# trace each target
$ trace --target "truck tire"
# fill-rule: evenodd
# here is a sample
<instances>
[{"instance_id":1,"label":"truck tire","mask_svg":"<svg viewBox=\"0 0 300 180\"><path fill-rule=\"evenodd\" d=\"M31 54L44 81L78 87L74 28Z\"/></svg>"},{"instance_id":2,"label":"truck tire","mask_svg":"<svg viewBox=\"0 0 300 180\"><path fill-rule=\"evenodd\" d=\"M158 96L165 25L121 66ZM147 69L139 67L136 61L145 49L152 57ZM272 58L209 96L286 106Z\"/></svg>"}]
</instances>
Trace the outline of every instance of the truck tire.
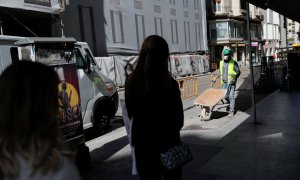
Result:
<instances>
[{"instance_id":1,"label":"truck tire","mask_svg":"<svg viewBox=\"0 0 300 180\"><path fill-rule=\"evenodd\" d=\"M116 107L115 107L113 102L109 97L103 96L97 100L94 106L93 115L93 127L96 129L106 129L110 128L110 121L114 116L116 111Z\"/></svg>"}]
</instances>

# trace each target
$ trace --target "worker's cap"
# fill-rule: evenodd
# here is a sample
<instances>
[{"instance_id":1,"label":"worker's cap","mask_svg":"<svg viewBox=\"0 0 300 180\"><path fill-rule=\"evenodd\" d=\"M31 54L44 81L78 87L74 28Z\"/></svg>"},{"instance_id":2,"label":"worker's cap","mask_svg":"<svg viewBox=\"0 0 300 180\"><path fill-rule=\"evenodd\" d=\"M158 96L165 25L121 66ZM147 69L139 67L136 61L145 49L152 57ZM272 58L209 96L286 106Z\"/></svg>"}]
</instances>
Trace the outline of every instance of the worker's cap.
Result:
<instances>
[{"instance_id":1,"label":"worker's cap","mask_svg":"<svg viewBox=\"0 0 300 180\"><path fill-rule=\"evenodd\" d=\"M225 49L223 53L225 55L230 55L231 53L230 49Z\"/></svg>"}]
</instances>

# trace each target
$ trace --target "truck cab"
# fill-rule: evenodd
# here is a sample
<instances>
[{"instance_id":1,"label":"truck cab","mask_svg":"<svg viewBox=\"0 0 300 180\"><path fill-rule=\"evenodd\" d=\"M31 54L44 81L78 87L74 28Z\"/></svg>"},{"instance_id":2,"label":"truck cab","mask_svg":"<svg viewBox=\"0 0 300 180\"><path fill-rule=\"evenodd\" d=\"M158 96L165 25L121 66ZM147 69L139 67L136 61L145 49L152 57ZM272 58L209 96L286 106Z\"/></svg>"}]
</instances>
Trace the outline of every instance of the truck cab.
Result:
<instances>
[{"instance_id":1,"label":"truck cab","mask_svg":"<svg viewBox=\"0 0 300 180\"><path fill-rule=\"evenodd\" d=\"M87 43L83 42L75 42L75 55L76 59L80 90L81 94L82 113L83 121L83 128L87 129L92 127L97 129L102 128L109 128L111 120L115 115L118 109L119 98L118 94L117 89L113 81L103 74L101 73L100 69L97 65L94 57Z\"/></svg>"}]
</instances>

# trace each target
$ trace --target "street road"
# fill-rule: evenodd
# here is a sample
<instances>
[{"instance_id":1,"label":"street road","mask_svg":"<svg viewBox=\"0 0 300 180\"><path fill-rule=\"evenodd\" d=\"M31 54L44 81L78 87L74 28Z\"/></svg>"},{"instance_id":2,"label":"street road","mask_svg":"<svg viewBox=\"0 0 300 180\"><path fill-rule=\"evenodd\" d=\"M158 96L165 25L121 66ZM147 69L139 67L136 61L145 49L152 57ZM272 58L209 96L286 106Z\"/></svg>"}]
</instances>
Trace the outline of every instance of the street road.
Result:
<instances>
[{"instance_id":1,"label":"street road","mask_svg":"<svg viewBox=\"0 0 300 180\"><path fill-rule=\"evenodd\" d=\"M131 151L128 145L128 138L126 134L125 128L123 128L123 122L120 111L119 114L112 122L112 128L108 131L99 133L87 140L86 144L90 149L92 171L83 177L84 180L105 179L118 180L122 180L126 179L131 180L137 180L138 178L131 175ZM186 133L190 132L191 129L193 133L216 129L216 130L233 120L227 117L227 113L222 109L218 109L213 112L212 117L210 121L200 121L199 115L201 114L198 108L193 106L193 102L196 97L191 97L183 100L183 106L185 110L184 115L185 117L184 126L181 132ZM249 91L249 86L250 82L249 75L249 68L241 68L242 73L237 83L236 100L237 116L239 116L251 106L251 91ZM210 87L210 75L198 76L199 82L199 96L205 90ZM120 91L120 99L124 98L124 91ZM258 101L266 95L258 95L257 98ZM187 178L188 175L184 174Z\"/></svg>"}]
</instances>

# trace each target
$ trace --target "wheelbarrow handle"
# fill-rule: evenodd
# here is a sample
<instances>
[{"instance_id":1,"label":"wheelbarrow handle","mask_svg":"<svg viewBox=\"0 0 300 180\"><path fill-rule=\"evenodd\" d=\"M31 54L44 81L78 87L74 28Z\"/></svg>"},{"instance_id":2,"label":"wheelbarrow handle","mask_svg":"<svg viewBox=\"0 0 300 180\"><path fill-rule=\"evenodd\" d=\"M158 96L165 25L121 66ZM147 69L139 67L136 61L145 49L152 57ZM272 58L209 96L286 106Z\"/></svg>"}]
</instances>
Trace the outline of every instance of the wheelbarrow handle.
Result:
<instances>
[{"instance_id":1,"label":"wheelbarrow handle","mask_svg":"<svg viewBox=\"0 0 300 180\"><path fill-rule=\"evenodd\" d=\"M215 83L216 83L216 80L220 78L220 76L215 74L212 76L214 76L211 80L211 88L213 88Z\"/></svg>"}]
</instances>

